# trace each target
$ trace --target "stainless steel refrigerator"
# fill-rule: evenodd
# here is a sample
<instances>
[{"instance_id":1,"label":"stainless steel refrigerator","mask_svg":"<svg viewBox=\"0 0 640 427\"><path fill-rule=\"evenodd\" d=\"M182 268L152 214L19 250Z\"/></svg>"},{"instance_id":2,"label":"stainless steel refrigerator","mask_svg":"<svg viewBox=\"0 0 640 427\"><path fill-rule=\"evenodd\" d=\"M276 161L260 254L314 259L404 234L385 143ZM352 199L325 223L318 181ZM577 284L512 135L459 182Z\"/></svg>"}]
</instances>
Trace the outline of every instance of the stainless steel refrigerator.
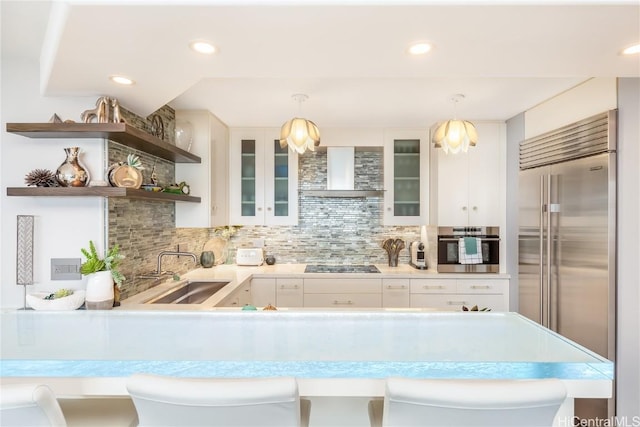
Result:
<instances>
[{"instance_id":1,"label":"stainless steel refrigerator","mask_svg":"<svg viewBox=\"0 0 640 427\"><path fill-rule=\"evenodd\" d=\"M616 199L616 110L606 112L534 138L523 141L520 146L519 205L519 312L529 318L613 361L615 356L615 283ZM577 399L575 403L576 416L586 419L603 419L614 414L614 399Z\"/></svg>"}]
</instances>

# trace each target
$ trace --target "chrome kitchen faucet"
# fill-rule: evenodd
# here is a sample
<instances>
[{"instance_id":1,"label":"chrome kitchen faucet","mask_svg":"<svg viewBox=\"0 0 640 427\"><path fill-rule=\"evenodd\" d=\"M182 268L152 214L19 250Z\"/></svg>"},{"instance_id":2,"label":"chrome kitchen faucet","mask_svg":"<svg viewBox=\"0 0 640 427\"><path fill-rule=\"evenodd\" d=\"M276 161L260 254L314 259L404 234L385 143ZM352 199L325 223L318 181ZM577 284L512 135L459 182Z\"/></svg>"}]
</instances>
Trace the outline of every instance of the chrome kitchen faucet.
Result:
<instances>
[{"instance_id":1,"label":"chrome kitchen faucet","mask_svg":"<svg viewBox=\"0 0 640 427\"><path fill-rule=\"evenodd\" d=\"M162 258L165 256L187 256L192 258L196 264L198 263L197 256L193 253L189 252L171 251L161 251L158 256L157 261L157 267L156 271L150 274L137 276L137 278L142 279L159 279L162 275ZM174 272L166 272L172 274Z\"/></svg>"},{"instance_id":2,"label":"chrome kitchen faucet","mask_svg":"<svg viewBox=\"0 0 640 427\"><path fill-rule=\"evenodd\" d=\"M161 276L162 272L161 265L163 256L188 256L192 258L196 264L198 263L197 256L193 253L189 252L171 251L161 251L158 256L157 263L157 269L156 274Z\"/></svg>"}]
</instances>

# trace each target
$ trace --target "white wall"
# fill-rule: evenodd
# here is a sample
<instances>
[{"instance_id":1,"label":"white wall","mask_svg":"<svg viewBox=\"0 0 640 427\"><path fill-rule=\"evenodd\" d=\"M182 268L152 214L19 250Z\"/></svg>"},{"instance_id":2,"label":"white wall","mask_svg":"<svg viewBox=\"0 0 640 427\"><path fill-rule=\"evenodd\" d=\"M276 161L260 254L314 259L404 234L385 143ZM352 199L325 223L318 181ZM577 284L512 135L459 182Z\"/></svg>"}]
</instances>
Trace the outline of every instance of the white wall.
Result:
<instances>
[{"instance_id":1,"label":"white wall","mask_svg":"<svg viewBox=\"0 0 640 427\"><path fill-rule=\"evenodd\" d=\"M0 197L0 229L3 233L0 242L0 307L23 307L23 287L16 285L16 215L35 215L34 250L34 286L29 287L28 291L57 289L62 287L79 288L84 287L84 281L50 281L50 258L82 258L79 248L88 247L89 239L94 240L99 251L104 245L103 199L97 198L7 197L5 187L24 187L24 176L33 169L40 168L55 171L65 158L64 147L81 146L81 160L92 176L103 180L104 149L102 140L88 139L33 139L6 133L6 122L47 122L55 112L63 119L79 121L81 112L94 106L97 97L60 98L42 97L39 92L39 64L2 56L1 61L1 86L2 124L0 148L0 183L2 187ZM78 78L82 77L79 71Z\"/></svg>"},{"instance_id":2,"label":"white wall","mask_svg":"<svg viewBox=\"0 0 640 427\"><path fill-rule=\"evenodd\" d=\"M640 293L639 289L640 267L640 185L640 127L638 118L640 117L640 78L619 79L618 96L618 197L617 284L618 282L617 309L618 324L617 329L617 415L640 418L640 335Z\"/></svg>"},{"instance_id":3,"label":"white wall","mask_svg":"<svg viewBox=\"0 0 640 427\"><path fill-rule=\"evenodd\" d=\"M525 123L523 112L507 121L506 150L506 165L505 180L506 184L505 188L506 198L506 217L505 221L506 227L504 235L506 249L507 248L511 249L505 254L506 272L511 274L509 292L509 305L510 311L518 311L519 307L518 268L518 241L519 227L518 220L519 210L518 203L519 197L518 193L519 189L519 143L525 139L524 134L524 129Z\"/></svg>"},{"instance_id":4,"label":"white wall","mask_svg":"<svg viewBox=\"0 0 640 427\"><path fill-rule=\"evenodd\" d=\"M616 84L616 78L593 78L534 107L525 112L525 138L530 138L603 112L617 107Z\"/></svg>"}]
</instances>

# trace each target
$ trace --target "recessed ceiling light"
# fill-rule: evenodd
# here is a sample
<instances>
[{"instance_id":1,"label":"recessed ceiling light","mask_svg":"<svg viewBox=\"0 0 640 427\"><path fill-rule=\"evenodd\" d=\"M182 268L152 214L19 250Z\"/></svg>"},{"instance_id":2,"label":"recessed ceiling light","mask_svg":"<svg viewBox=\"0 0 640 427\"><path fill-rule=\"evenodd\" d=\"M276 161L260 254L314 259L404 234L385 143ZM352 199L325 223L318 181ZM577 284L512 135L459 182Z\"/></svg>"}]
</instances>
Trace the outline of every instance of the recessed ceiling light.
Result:
<instances>
[{"instance_id":1,"label":"recessed ceiling light","mask_svg":"<svg viewBox=\"0 0 640 427\"><path fill-rule=\"evenodd\" d=\"M425 54L430 51L432 47L430 43L424 42L419 42L412 44L408 49L408 53L412 55L421 55Z\"/></svg>"},{"instance_id":2,"label":"recessed ceiling light","mask_svg":"<svg viewBox=\"0 0 640 427\"><path fill-rule=\"evenodd\" d=\"M208 42L204 41L192 41L190 44L190 48L195 51L199 53L206 54L214 54L217 50L215 46L212 44Z\"/></svg>"},{"instance_id":3,"label":"recessed ceiling light","mask_svg":"<svg viewBox=\"0 0 640 427\"><path fill-rule=\"evenodd\" d=\"M626 55L630 55L640 53L640 44L635 44L637 45L633 45L626 48L622 51L622 54Z\"/></svg>"},{"instance_id":4,"label":"recessed ceiling light","mask_svg":"<svg viewBox=\"0 0 640 427\"><path fill-rule=\"evenodd\" d=\"M109 77L112 82L122 85L132 85L136 83L131 79L125 76L121 75L113 75Z\"/></svg>"}]
</instances>

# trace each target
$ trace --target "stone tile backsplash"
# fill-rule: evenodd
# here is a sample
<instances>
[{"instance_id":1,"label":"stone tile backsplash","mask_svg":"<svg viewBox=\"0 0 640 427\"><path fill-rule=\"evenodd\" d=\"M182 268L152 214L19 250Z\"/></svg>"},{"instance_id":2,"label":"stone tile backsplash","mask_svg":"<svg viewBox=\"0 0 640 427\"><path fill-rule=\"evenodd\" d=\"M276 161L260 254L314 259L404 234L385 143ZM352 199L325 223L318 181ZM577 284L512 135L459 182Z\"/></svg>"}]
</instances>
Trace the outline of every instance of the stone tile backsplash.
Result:
<instances>
[{"instance_id":1,"label":"stone tile backsplash","mask_svg":"<svg viewBox=\"0 0 640 427\"><path fill-rule=\"evenodd\" d=\"M180 250L194 252L199 256L200 250L209 237L209 229L175 229L175 202L160 202L131 199L109 198L108 203L108 240L110 247L118 243L125 258L121 265L121 270L126 279L121 288L121 299L143 291L157 284L155 280L140 278L155 272L157 266L157 257L160 252L166 250L176 251L180 244ZM110 141L109 146L109 164L125 161L129 153L139 156L144 168L143 173L145 183L150 183L150 175L154 166L161 186L175 183L175 168L173 163ZM145 119L123 109L123 116L130 125L151 133L151 119L155 113L164 119L165 140L172 142L174 133L175 113L172 108L165 106ZM189 257L163 257L163 269L181 274L194 268L194 263Z\"/></svg>"},{"instance_id":2,"label":"stone tile backsplash","mask_svg":"<svg viewBox=\"0 0 640 427\"><path fill-rule=\"evenodd\" d=\"M401 238L406 242L406 249L400 253L400 263L408 263L410 258L408 247L410 242L420 238L420 229L416 226L382 226L383 197L359 198L333 198L301 196L299 200L299 222L297 226L253 226L241 228L231 241L231 254L238 247L251 247L255 239L264 239L266 253L274 255L278 263L343 264L384 264L388 262L386 253L382 248L382 242L388 238ZM355 151L355 189L383 189L383 153L379 150L374 151ZM326 151L316 151L299 156L299 189L326 189ZM431 249L436 247L435 227L428 227L428 233ZM435 261L435 254L432 249L429 261L431 266Z\"/></svg>"},{"instance_id":3,"label":"stone tile backsplash","mask_svg":"<svg viewBox=\"0 0 640 427\"><path fill-rule=\"evenodd\" d=\"M235 249L239 247L252 247L254 239L264 239L266 253L275 256L278 263L347 264L387 264L387 256L381 245L386 238L402 238L406 243L406 248L401 253L399 263L409 263L409 242L419 239L419 227L391 227L382 225L383 197L361 198L326 198L299 196L299 223L295 226L244 226L230 239L228 262L235 262ZM178 250L193 252L199 257L204 245L215 234L212 228L175 228L175 203L152 202L141 200L108 198L108 240L110 246L118 243L125 258L120 269L126 277L121 290L122 300L156 285L157 281L140 277L156 271L158 254L164 250ZM355 189L383 189L383 154L381 150L355 151ZM129 152L139 156L145 169L143 173L146 184L154 165L161 185L173 184L175 177L175 164L112 142L109 145L109 164L125 160ZM299 189L326 189L326 151L315 151L299 156ZM173 141L175 113L172 108L165 106L145 119L124 110L124 117L130 125L150 132L152 115L158 114L163 118L166 140ZM163 258L163 269L182 274L195 267L191 258L170 256ZM435 265L436 227L428 227L430 246L429 265Z\"/></svg>"}]
</instances>

